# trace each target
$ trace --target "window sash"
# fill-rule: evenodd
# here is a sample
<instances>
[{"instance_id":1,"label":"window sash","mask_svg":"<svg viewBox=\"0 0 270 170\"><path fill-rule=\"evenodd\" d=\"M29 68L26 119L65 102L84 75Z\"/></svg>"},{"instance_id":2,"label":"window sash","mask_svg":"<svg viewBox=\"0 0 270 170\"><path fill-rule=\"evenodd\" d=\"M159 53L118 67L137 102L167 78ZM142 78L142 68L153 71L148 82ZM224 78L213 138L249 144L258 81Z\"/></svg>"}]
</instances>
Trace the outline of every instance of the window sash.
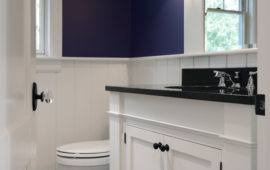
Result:
<instances>
[{"instance_id":1,"label":"window sash","mask_svg":"<svg viewBox=\"0 0 270 170\"><path fill-rule=\"evenodd\" d=\"M231 14L237 14L243 16L241 17L242 21L238 24L240 24L239 30L240 34L240 36L239 34L241 40L242 48L245 48L247 44L248 34L247 35L248 29L248 12L246 12L248 8L248 5L247 0L239 0L239 6L240 4L239 11L235 10L230 10L224 9L225 7L225 1L227 0L223 0L223 9L219 8L206 8L206 0L204 2L205 13L204 20L204 43L206 42L206 38L205 36L206 32L205 28L206 28L205 22L206 18L208 12L217 12ZM204 44L205 50L206 52L206 44Z\"/></svg>"},{"instance_id":2,"label":"window sash","mask_svg":"<svg viewBox=\"0 0 270 170\"><path fill-rule=\"evenodd\" d=\"M236 11L247 11L246 8L247 10L246 6L247 7L248 0L238 0L239 4L239 10ZM211 7L213 8L217 8L225 10L229 10L230 9L225 9L226 0L222 0L222 6L220 7ZM206 10L206 3L204 3L205 6L204 6ZM203 1L205 2L207 0Z\"/></svg>"},{"instance_id":3,"label":"window sash","mask_svg":"<svg viewBox=\"0 0 270 170\"><path fill-rule=\"evenodd\" d=\"M242 15L246 15L246 12L232 10L228 10L216 8L208 8L206 14L206 16L209 11L212 12L218 12L222 13L235 14Z\"/></svg>"}]
</instances>

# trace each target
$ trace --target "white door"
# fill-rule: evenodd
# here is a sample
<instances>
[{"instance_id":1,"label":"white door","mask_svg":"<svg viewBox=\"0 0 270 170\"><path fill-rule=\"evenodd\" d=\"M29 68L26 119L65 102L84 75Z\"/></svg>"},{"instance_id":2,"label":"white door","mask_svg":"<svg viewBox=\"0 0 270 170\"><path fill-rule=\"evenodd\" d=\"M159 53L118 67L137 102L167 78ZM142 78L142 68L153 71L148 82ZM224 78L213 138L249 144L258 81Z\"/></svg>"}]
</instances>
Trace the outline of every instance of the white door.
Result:
<instances>
[{"instance_id":1,"label":"white door","mask_svg":"<svg viewBox=\"0 0 270 170\"><path fill-rule=\"evenodd\" d=\"M126 139L126 170L163 170L164 166L164 162L163 155L159 149L154 149L153 146L156 143L162 142L162 135L148 131L133 127L129 126L127 126L126 131L127 138Z\"/></svg>"},{"instance_id":2,"label":"white door","mask_svg":"<svg viewBox=\"0 0 270 170\"><path fill-rule=\"evenodd\" d=\"M166 159L166 166L165 170L219 170L221 165L220 166L221 160L221 154L222 154L221 150L214 148L198 144L183 140L171 137L165 136L164 139L165 145L166 143L169 147L169 151L164 153L166 153L167 154Z\"/></svg>"},{"instance_id":3,"label":"white door","mask_svg":"<svg viewBox=\"0 0 270 170\"><path fill-rule=\"evenodd\" d=\"M258 71L258 92L266 95L266 108L265 112L266 116L258 116L258 155L257 162L258 167L257 170L269 170L270 168L270 131L269 133L270 127L270 71L270 18L269 20L270 12L269 8L270 6L270 0L257 0L258 14Z\"/></svg>"},{"instance_id":4,"label":"white door","mask_svg":"<svg viewBox=\"0 0 270 170\"><path fill-rule=\"evenodd\" d=\"M31 101L31 95L32 83L34 79L34 75L35 71L34 67L35 57L35 21L34 0L0 0L0 170L30 170L33 165L34 168L35 152L35 142L34 138L35 120L35 115L32 110Z\"/></svg>"}]
</instances>

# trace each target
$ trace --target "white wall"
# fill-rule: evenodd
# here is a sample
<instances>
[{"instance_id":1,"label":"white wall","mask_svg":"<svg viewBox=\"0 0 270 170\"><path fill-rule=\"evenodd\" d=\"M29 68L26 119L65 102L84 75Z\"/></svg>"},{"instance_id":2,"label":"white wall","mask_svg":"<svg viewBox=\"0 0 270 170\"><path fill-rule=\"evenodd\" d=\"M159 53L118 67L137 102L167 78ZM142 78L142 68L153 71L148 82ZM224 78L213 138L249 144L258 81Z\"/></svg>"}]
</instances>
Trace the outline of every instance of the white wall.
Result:
<instances>
[{"instance_id":1,"label":"white wall","mask_svg":"<svg viewBox=\"0 0 270 170\"><path fill-rule=\"evenodd\" d=\"M50 71L46 73L44 70L37 74L37 80L39 87L39 91L43 90L47 88L52 89L54 94L54 104L48 105L39 103L37 114L37 162L38 170L55 170L55 150L57 146L73 142L89 140L95 140L108 139L108 116L105 114L108 109L108 93L104 90L106 84L115 85L126 85L128 80L127 75L127 62L91 61L63 61L61 70Z\"/></svg>"},{"instance_id":2,"label":"white wall","mask_svg":"<svg viewBox=\"0 0 270 170\"><path fill-rule=\"evenodd\" d=\"M204 52L204 0L184 0L184 34L184 52L187 53L193 53Z\"/></svg>"},{"instance_id":3,"label":"white wall","mask_svg":"<svg viewBox=\"0 0 270 170\"><path fill-rule=\"evenodd\" d=\"M172 85L181 85L181 68L215 68L238 67L257 67L257 60L256 53L251 53L249 54L245 53L240 54L234 55L229 54L222 56L219 55L215 56L205 56L182 58L165 59L153 58L149 59L145 58L139 59L133 59L130 65L129 78L130 84L135 85L149 84Z\"/></svg>"}]
</instances>

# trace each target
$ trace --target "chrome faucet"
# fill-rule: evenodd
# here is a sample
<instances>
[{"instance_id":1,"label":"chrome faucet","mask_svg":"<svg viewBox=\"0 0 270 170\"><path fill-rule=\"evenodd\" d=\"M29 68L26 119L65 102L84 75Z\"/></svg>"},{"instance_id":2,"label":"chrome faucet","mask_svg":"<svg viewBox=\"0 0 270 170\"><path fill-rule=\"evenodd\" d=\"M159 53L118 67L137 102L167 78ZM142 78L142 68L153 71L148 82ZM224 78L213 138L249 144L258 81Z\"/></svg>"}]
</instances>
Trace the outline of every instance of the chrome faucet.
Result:
<instances>
[{"instance_id":1,"label":"chrome faucet","mask_svg":"<svg viewBox=\"0 0 270 170\"><path fill-rule=\"evenodd\" d=\"M215 70L213 71L215 75L215 77L221 78L220 79L218 87L226 87L225 81L225 77L227 74L227 73L220 71Z\"/></svg>"},{"instance_id":2,"label":"chrome faucet","mask_svg":"<svg viewBox=\"0 0 270 170\"><path fill-rule=\"evenodd\" d=\"M252 90L255 89L254 80L253 76L257 74L257 71L254 72L250 71L249 73L249 77L248 82L246 87L248 90Z\"/></svg>"},{"instance_id":3,"label":"chrome faucet","mask_svg":"<svg viewBox=\"0 0 270 170\"><path fill-rule=\"evenodd\" d=\"M225 72L215 70L213 71L215 75L215 77L221 78L220 79L218 87L226 87L226 85L225 80L230 81L232 83L231 87L234 88L240 88L240 83L236 83L232 80L231 75ZM234 77L239 78L239 72L235 72L236 76Z\"/></svg>"}]
</instances>

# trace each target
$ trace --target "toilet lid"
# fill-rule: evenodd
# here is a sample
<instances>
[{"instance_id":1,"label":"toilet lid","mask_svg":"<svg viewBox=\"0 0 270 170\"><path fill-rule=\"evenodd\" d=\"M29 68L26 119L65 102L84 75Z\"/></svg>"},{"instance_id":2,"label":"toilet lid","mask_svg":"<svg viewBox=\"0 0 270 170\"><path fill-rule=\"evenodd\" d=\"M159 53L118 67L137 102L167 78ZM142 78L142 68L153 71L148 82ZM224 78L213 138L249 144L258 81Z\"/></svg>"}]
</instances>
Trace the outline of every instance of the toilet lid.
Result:
<instances>
[{"instance_id":1,"label":"toilet lid","mask_svg":"<svg viewBox=\"0 0 270 170\"><path fill-rule=\"evenodd\" d=\"M90 141L77 143L73 143L61 146L57 148L57 155L62 156L70 156L74 157L74 153L77 157L91 157L91 154L93 157L98 156L108 156L109 154L109 142L108 140L105 140L101 141Z\"/></svg>"}]
</instances>

